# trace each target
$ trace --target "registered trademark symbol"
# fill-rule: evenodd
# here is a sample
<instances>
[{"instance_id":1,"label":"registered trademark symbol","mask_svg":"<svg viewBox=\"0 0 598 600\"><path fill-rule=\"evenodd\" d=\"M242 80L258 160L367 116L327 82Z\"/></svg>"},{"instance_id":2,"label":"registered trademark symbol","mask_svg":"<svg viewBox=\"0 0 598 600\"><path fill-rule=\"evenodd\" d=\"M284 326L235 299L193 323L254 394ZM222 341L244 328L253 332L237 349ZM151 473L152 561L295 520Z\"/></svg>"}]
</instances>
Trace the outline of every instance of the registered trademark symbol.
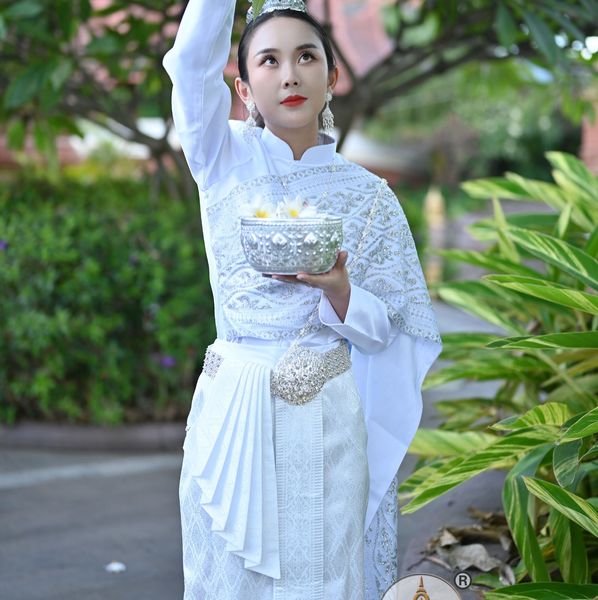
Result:
<instances>
[{"instance_id":1,"label":"registered trademark symbol","mask_svg":"<svg viewBox=\"0 0 598 600\"><path fill-rule=\"evenodd\" d=\"M471 584L472 580L471 576L466 572L463 571L456 574L454 578L454 582L456 586L460 589L464 589L468 588Z\"/></svg>"}]
</instances>

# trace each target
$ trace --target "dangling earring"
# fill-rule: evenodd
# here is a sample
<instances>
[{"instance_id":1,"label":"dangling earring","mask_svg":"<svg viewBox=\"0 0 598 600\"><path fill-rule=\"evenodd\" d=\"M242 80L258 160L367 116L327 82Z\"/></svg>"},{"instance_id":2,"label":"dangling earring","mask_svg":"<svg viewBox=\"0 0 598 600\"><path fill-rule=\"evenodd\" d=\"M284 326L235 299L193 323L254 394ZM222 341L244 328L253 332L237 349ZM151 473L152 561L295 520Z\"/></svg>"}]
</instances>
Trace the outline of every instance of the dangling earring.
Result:
<instances>
[{"instance_id":1,"label":"dangling earring","mask_svg":"<svg viewBox=\"0 0 598 600\"><path fill-rule=\"evenodd\" d=\"M332 94L329 89L326 94L326 105L322 113L322 126L324 133L332 136L334 132L334 119L333 114L329 106L329 103L332 99Z\"/></svg>"},{"instance_id":2,"label":"dangling earring","mask_svg":"<svg viewBox=\"0 0 598 600\"><path fill-rule=\"evenodd\" d=\"M256 106L252 98L247 102L246 107L249 113L247 118L244 123L243 132L246 141L250 141L254 134L254 129L257 125L256 121L252 113L256 110Z\"/></svg>"}]
</instances>

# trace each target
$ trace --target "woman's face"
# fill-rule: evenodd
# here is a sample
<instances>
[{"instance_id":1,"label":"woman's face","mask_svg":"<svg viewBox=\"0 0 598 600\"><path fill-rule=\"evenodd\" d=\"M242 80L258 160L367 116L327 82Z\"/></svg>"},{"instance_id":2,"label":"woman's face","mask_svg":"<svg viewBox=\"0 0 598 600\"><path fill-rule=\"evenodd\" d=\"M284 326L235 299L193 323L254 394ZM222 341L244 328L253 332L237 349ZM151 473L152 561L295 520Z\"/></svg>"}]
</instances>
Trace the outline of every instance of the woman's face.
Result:
<instances>
[{"instance_id":1,"label":"woman's face","mask_svg":"<svg viewBox=\"0 0 598 600\"><path fill-rule=\"evenodd\" d=\"M267 21L255 31L249 43L247 55L247 68L249 80L249 90L244 89L253 99L268 128L272 131L294 129L317 128L317 119L325 104L326 91L336 83L337 75L336 71L329 75L324 48L317 34L309 24L298 19L286 17L276 17ZM291 102L285 100L294 95L305 99Z\"/></svg>"}]
</instances>

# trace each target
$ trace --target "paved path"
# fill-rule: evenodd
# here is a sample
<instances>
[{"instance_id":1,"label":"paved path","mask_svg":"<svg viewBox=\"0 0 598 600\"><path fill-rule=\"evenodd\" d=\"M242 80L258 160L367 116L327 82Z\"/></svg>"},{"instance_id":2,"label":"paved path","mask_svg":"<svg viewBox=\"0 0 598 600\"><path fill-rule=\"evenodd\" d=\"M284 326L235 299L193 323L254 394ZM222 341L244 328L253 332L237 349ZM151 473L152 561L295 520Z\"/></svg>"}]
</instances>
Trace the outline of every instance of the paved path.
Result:
<instances>
[{"instance_id":1,"label":"paved path","mask_svg":"<svg viewBox=\"0 0 598 600\"><path fill-rule=\"evenodd\" d=\"M182 581L178 499L178 480L182 451L153 454L36 451L0 449L0 600L180 600L183 589ZM413 515L401 517L400 541L403 573L419 558L418 552L440 525L464 523L466 505L471 503L483 509L497 509L499 481L493 477L473 481ZM434 400L479 393L471 384L464 390L456 383L425 394L424 427L435 424ZM454 308L439 304L436 311L443 332L482 326ZM410 571L447 575L434 565L423 563ZM105 566L112 561L123 562L127 570L117 573L106 572ZM407 457L402 468L405 477L413 467L413 457Z\"/></svg>"}]
</instances>

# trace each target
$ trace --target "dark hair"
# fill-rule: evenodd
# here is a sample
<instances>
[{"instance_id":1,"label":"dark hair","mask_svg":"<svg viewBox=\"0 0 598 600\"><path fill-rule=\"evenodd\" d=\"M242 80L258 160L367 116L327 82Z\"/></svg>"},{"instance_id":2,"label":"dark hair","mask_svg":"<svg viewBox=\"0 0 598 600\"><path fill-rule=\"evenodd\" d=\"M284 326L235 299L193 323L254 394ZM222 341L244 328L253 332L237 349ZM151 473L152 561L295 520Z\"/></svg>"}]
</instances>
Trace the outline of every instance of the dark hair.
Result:
<instances>
[{"instance_id":1,"label":"dark hair","mask_svg":"<svg viewBox=\"0 0 598 600\"><path fill-rule=\"evenodd\" d=\"M310 25L315 31L323 46L329 73L336 68L336 63L329 36L325 28L315 19L307 13L300 11L289 9L277 10L262 14L248 24L243 31L239 42L237 59L239 75L242 81L248 84L249 80L247 65L247 56L249 44L252 36L256 29L262 24L273 18L280 17L289 17L304 21ZM256 118L257 125L263 128L264 124L261 115Z\"/></svg>"}]
</instances>

